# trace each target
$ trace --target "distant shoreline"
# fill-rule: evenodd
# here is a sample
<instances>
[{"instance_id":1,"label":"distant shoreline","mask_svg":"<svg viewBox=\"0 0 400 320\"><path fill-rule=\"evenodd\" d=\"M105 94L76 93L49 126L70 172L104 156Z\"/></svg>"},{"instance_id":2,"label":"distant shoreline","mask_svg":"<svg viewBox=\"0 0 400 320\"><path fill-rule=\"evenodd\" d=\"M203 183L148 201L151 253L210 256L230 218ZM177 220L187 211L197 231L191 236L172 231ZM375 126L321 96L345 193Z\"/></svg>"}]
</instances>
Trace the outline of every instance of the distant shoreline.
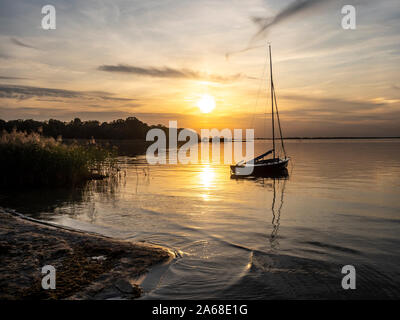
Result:
<instances>
[{"instance_id":1,"label":"distant shoreline","mask_svg":"<svg viewBox=\"0 0 400 320\"><path fill-rule=\"evenodd\" d=\"M283 140L376 140L395 139L400 139L400 137L285 137L287 138L283 138ZM269 141L273 139L271 138L254 138L254 141L262 141L266 140ZM237 140L231 139L233 140L229 140L226 142L244 142L248 141L245 139L241 140ZM212 138L207 139L199 142L212 142ZM220 143L224 143L224 140L222 136L220 139ZM282 138L275 138L275 140L279 140Z\"/></svg>"},{"instance_id":2,"label":"distant shoreline","mask_svg":"<svg viewBox=\"0 0 400 320\"><path fill-rule=\"evenodd\" d=\"M400 137L287 137L282 139L287 140L330 140L349 139L400 139ZM272 140L272 138L255 138L255 140ZM276 140L277 140L281 138L276 138Z\"/></svg>"}]
</instances>

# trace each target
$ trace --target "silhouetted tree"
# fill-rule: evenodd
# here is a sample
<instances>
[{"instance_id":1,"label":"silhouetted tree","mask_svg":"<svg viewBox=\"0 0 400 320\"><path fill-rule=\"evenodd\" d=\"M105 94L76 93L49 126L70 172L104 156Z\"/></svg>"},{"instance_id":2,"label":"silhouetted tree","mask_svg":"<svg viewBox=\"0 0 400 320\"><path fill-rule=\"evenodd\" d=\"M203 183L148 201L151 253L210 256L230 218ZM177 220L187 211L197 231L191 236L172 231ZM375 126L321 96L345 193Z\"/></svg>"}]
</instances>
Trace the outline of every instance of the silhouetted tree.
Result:
<instances>
[{"instance_id":1,"label":"silhouetted tree","mask_svg":"<svg viewBox=\"0 0 400 320\"><path fill-rule=\"evenodd\" d=\"M40 128L44 136L50 136L56 138L60 136L66 139L91 139L92 137L96 139L145 139L147 131L152 128L159 128L168 134L168 128L162 125L150 126L135 117L129 117L124 120L120 119L109 122L105 122L101 123L95 120L83 121L81 119L77 118L69 122L65 122L54 119L50 119L47 121L36 121L31 119L25 120L15 120L5 121L0 119L0 135L3 130L10 132L15 128L18 131L24 131L28 133L34 132L38 132Z\"/></svg>"}]
</instances>

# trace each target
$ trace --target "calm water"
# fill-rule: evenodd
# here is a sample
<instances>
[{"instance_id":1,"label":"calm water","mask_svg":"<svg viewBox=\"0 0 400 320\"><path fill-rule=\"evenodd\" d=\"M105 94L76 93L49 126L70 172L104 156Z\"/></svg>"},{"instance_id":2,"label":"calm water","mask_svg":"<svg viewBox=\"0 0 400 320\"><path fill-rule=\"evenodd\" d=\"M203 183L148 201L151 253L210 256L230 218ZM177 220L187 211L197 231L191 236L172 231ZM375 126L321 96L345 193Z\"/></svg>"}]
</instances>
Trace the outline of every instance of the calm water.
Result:
<instances>
[{"instance_id":1,"label":"calm water","mask_svg":"<svg viewBox=\"0 0 400 320\"><path fill-rule=\"evenodd\" d=\"M87 188L77 191L57 190L22 192L1 194L0 206L14 208L25 214L65 225L126 239L151 242L169 247L181 254L167 266L154 269L143 283L146 293L143 299L160 298L248 298L252 299L309 298L400 298L400 140L319 140L315 141L288 141L286 148L293 160L289 166L289 179L231 179L228 166L220 164L176 165L147 166L144 156L133 158L126 157L119 159L127 175L114 182L91 182ZM356 290L342 290L341 285L341 267L349 264L355 266L357 275ZM256 153L265 151L265 143L256 142Z\"/></svg>"}]
</instances>

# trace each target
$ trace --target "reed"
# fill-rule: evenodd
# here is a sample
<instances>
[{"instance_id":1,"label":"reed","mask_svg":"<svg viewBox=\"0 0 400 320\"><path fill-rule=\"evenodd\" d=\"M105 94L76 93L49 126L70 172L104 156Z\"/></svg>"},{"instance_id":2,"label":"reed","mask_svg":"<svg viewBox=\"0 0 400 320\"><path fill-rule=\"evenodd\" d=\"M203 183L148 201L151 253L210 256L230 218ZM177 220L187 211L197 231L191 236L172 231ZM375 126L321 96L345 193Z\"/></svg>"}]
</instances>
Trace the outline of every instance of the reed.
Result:
<instances>
[{"instance_id":1,"label":"reed","mask_svg":"<svg viewBox=\"0 0 400 320\"><path fill-rule=\"evenodd\" d=\"M115 151L107 150L96 145L94 141L90 141L85 145L81 145L74 143L70 145L66 145L62 143L61 138L56 139L52 138L44 137L39 133L33 132L34 133L18 132L14 129L11 133L3 131L0 138L0 185L4 187L15 186L72 186L91 179L102 178L109 175L116 170L116 155Z\"/></svg>"}]
</instances>

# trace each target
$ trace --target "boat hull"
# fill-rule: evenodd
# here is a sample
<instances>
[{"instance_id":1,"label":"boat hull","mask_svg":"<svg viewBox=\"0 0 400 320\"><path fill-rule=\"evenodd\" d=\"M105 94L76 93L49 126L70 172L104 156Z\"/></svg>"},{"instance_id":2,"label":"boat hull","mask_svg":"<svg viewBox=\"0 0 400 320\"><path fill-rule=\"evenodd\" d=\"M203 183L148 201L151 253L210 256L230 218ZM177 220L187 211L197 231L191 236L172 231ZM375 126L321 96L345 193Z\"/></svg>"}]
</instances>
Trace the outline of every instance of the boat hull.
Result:
<instances>
[{"instance_id":1,"label":"boat hull","mask_svg":"<svg viewBox=\"0 0 400 320\"><path fill-rule=\"evenodd\" d=\"M239 176L263 175L278 175L286 173L287 175L287 168L290 158L283 159L274 159L268 161L264 161L259 163L239 165L231 165L231 171L232 175Z\"/></svg>"}]
</instances>

